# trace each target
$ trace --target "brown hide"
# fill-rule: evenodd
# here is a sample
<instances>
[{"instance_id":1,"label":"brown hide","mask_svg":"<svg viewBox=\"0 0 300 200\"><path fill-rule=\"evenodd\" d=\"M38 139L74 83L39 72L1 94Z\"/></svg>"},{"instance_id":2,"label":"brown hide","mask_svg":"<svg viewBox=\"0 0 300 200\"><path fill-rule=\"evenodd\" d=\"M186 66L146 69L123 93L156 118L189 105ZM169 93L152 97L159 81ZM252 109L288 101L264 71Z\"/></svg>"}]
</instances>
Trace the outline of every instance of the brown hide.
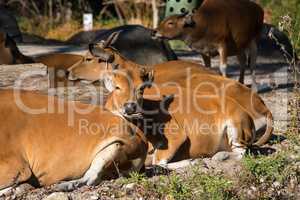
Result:
<instances>
[{"instance_id":1,"label":"brown hide","mask_svg":"<svg viewBox=\"0 0 300 200\"><path fill-rule=\"evenodd\" d=\"M160 87L158 92L155 88L146 89L144 95L145 99L144 102L146 127L160 127L144 131L148 139L155 148L155 160L153 164L157 164L163 161L176 161L184 159L197 158L201 157L212 156L219 151L236 151L236 149L244 149L252 144L255 139L255 130L253 120L243 108L236 101L229 97L221 98L213 96L209 93L204 93L200 90L194 91L191 97L188 93L187 89L179 87L166 86ZM152 115L149 111L156 111L157 108L161 111ZM173 94L175 97L168 97Z\"/></svg>"},{"instance_id":2,"label":"brown hide","mask_svg":"<svg viewBox=\"0 0 300 200\"><path fill-rule=\"evenodd\" d=\"M255 144L261 145L267 142L271 135L272 131L272 114L258 94L254 92L250 89L236 81L217 75L216 73L198 64L181 60L177 61L170 61L153 66L155 76L154 79L153 86L174 85L185 88L192 91L201 86L202 92L209 92L215 95L216 93L221 97L227 96L233 99L248 112L255 122L256 128L257 130L261 128L263 129L257 134L263 137ZM93 67L85 66L84 68L78 67L73 68L70 73L75 74L73 75L82 79L91 80L95 77L99 77L103 70L98 67ZM136 64L129 62L119 66L122 68L136 70ZM108 48L104 50L114 55L117 61L120 57L119 54L112 49Z\"/></svg>"},{"instance_id":3,"label":"brown hide","mask_svg":"<svg viewBox=\"0 0 300 200\"><path fill-rule=\"evenodd\" d=\"M263 19L264 13L262 8L253 2L246 0L229 0L225 1L215 0L205 0L202 4L193 14L175 15L169 17L162 21L162 22L154 33L154 36L158 37L162 37L170 39L179 39L183 40L191 47L202 54L206 66L211 66L211 57L220 54L220 70L223 76L226 76L227 60L228 56L236 55L241 65L240 74L240 82L244 82L244 71L247 64L246 49L249 50L250 68L253 72L256 64L257 47L255 42L261 31L263 26ZM256 88L255 78L253 73L253 87Z\"/></svg>"},{"instance_id":4,"label":"brown hide","mask_svg":"<svg viewBox=\"0 0 300 200\"><path fill-rule=\"evenodd\" d=\"M0 92L0 113L1 111L0 142L1 149L0 156L0 190L11 186L15 186L21 183L29 181L30 177L35 177L39 185L48 185L65 180L72 180L80 178L90 166L92 161L97 153L106 146L113 142L117 142L121 144L121 151L114 161L121 171L126 171L132 160L140 159L140 162L144 162L147 149L147 142L142 133L131 124L121 118L102 108L93 105L83 104L76 102L59 100L54 97L50 97L30 92L20 92L20 98L24 105L32 109L46 109L46 113L32 114L25 112L20 108L20 104L16 104L16 96L13 91L8 90ZM77 110L91 108L89 114L84 114L74 111L75 107ZM104 175L110 175L114 171L106 171ZM108 168L115 169L113 166L105 166ZM48 108L48 104L54 106Z\"/></svg>"}]
</instances>

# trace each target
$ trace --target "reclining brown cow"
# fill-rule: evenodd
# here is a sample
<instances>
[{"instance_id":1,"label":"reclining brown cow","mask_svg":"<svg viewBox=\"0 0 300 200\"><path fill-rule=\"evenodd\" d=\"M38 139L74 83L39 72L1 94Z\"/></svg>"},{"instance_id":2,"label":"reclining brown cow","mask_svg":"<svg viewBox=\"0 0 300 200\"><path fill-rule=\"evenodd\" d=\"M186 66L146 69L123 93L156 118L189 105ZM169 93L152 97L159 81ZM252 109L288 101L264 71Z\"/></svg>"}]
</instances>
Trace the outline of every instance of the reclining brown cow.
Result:
<instances>
[{"instance_id":1,"label":"reclining brown cow","mask_svg":"<svg viewBox=\"0 0 300 200\"><path fill-rule=\"evenodd\" d=\"M154 152L152 164L166 164L171 161L177 161L186 159L212 156L216 153L222 151L232 152L233 156L237 158L241 158L245 152L247 147L253 146L256 137L254 123L252 117L233 99L229 97L221 98L218 96L213 96L209 93L202 93L201 89L192 91L194 94L186 98L191 91L181 87L168 86L164 87L146 89L144 95L143 108L145 109L144 120L140 125L144 130L148 139L154 148Z\"/></svg>"},{"instance_id":2,"label":"reclining brown cow","mask_svg":"<svg viewBox=\"0 0 300 200\"><path fill-rule=\"evenodd\" d=\"M204 116L199 114L204 120L198 119L205 124L207 119L213 120L210 124L214 124L215 120L220 120L225 123L226 119L231 120L235 120L237 127L245 124L249 133L246 142L239 141L239 145L244 148L249 145L254 144L259 146L267 142L272 132L272 114L258 95L243 85L235 81L219 76L197 64L181 61L171 61L154 66L155 76L154 83L158 85L158 91L162 90L164 95L170 95L174 93L174 89L163 89L169 85L174 85L186 92L182 93L183 99L193 99L192 94L185 91L200 91L205 94L210 95L214 95L214 106L220 109L220 99L226 99L225 104L226 112L225 116L218 113L213 116ZM115 63L120 63L125 62L123 57L107 45L99 44L97 45L91 45L91 53L95 56L99 56L106 60L113 58ZM101 68L91 68L87 67L83 68L75 67L70 71L70 75L74 78L86 79L94 81L101 77ZM175 149L181 152L179 148L180 144L185 143L188 133L179 132L175 137L168 138L168 142L173 139L176 141L179 140ZM200 151L200 146L198 154L193 154L194 156L207 155L211 155L220 149L217 147L220 143L206 143L212 150L206 152L206 154ZM230 114L229 110L235 108L241 117L234 118ZM182 113L176 113L175 119L179 116L183 118L190 116L187 111ZM263 131L255 137L256 132L255 128L256 124L258 130L262 125ZM129 68L135 64L124 64L120 66ZM199 139L191 137L190 143L197 142ZM175 98L174 108L178 107L181 108L177 101ZM219 138L222 128L218 129L216 138ZM187 158L190 153L183 153L183 157ZM170 70L174 65L178 71ZM247 133L240 131L239 137ZM202 100L196 98L196 102L202 103ZM197 119L197 112L192 115ZM182 135L183 139L181 139L178 135ZM164 151L168 152L168 146ZM168 162L172 156L166 159ZM177 121L173 119L173 123ZM204 102L204 105L208 104Z\"/></svg>"},{"instance_id":3,"label":"reclining brown cow","mask_svg":"<svg viewBox=\"0 0 300 200\"><path fill-rule=\"evenodd\" d=\"M213 95L217 95L221 97L227 96L237 101L249 114L254 119L256 130L259 131L259 135L264 135L258 143L256 144L261 145L267 142L273 130L272 125L273 118L271 113L258 94L254 92L250 89L236 81L220 76L208 69L198 64L190 62L177 60L179 61L170 61L153 66L155 73L154 83L158 85L164 85L168 84L175 85L192 90L201 88L202 92L209 92ZM100 75L103 71L103 67L96 66L92 67L86 65L85 67L75 67L70 70L70 76L74 79L80 79L94 81L101 79ZM124 62L124 58L107 44L104 49L102 44L97 45L92 45L90 50L92 55L102 57L103 59L114 58L116 64ZM129 68L137 65L131 62L127 62L130 64L124 64L119 67L124 67ZM110 39L113 43L113 38L119 36L116 32ZM176 68L176 70L172 69Z\"/></svg>"},{"instance_id":4,"label":"reclining brown cow","mask_svg":"<svg viewBox=\"0 0 300 200\"><path fill-rule=\"evenodd\" d=\"M15 187L23 183L29 183L35 186L43 186L58 183L56 190L71 190L84 185L93 185L98 184L102 177L110 177L115 174L117 168L122 173L126 174L133 170L139 170L143 164L147 153L147 140L135 126L124 119L124 111L132 110L141 99L145 87L141 87L144 81L148 81L147 77L151 76L152 72L126 69L118 69L111 64L107 64L109 71L102 74L106 79L107 84L116 85L111 92L112 100L118 100L118 106L111 107L112 103L107 102L107 110L97 106L62 100L30 92L5 90L1 91L0 96L1 103L0 108L1 113L0 143L1 147L0 156L0 195L11 192ZM133 81L127 80L128 74L137 78Z\"/></svg>"},{"instance_id":5,"label":"reclining brown cow","mask_svg":"<svg viewBox=\"0 0 300 200\"><path fill-rule=\"evenodd\" d=\"M262 8L253 2L246 0L228 0L224 1L216 0L205 0L197 10L191 15L186 13L181 15L174 15L165 19L154 32L154 36L170 39L179 39L183 40L193 49L201 53L206 66L211 66L211 57L215 56L219 53L220 57L220 70L223 76L226 76L227 61L227 57L230 56L236 55L240 63L240 77L239 81L243 84L245 67L247 63L246 51L249 51L250 63L250 68L252 76L252 86L256 89L255 73L254 72L256 63L257 49L256 40L259 36L263 26L264 12Z\"/></svg>"}]
</instances>

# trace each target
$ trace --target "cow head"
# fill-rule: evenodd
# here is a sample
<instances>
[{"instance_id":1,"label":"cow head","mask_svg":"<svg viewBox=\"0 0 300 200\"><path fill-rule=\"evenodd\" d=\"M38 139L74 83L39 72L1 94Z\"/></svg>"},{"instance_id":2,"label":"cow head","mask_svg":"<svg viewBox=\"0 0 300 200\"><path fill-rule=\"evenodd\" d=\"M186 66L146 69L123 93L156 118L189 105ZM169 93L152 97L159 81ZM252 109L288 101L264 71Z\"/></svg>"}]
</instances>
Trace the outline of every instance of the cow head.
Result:
<instances>
[{"instance_id":1,"label":"cow head","mask_svg":"<svg viewBox=\"0 0 300 200\"><path fill-rule=\"evenodd\" d=\"M130 119L137 118L141 117L142 110L141 109L143 97L144 89L148 86L148 82L143 81L142 77L135 79L132 71L125 69L115 69L105 72L102 76L106 90L107 88L110 92L106 102L105 107L114 113L125 117Z\"/></svg>"},{"instance_id":2,"label":"cow head","mask_svg":"<svg viewBox=\"0 0 300 200\"><path fill-rule=\"evenodd\" d=\"M7 35L6 33L2 32L0 32L0 64L16 64L29 63L33 63L34 61L30 58L26 56L23 55L19 50L14 40Z\"/></svg>"},{"instance_id":3,"label":"cow head","mask_svg":"<svg viewBox=\"0 0 300 200\"><path fill-rule=\"evenodd\" d=\"M187 12L179 15L173 15L168 17L161 22L157 29L152 32L152 35L154 39L160 38L171 39L182 39L183 36L188 29L191 28L195 27L195 22L193 19L193 15Z\"/></svg>"},{"instance_id":4,"label":"cow head","mask_svg":"<svg viewBox=\"0 0 300 200\"><path fill-rule=\"evenodd\" d=\"M0 32L0 64L13 64L13 56L11 51L9 47L8 46L7 41L8 41L6 33Z\"/></svg>"},{"instance_id":5,"label":"cow head","mask_svg":"<svg viewBox=\"0 0 300 200\"><path fill-rule=\"evenodd\" d=\"M96 63L93 65L79 65L69 69L69 79L73 80L76 79L81 79L89 81L103 80L105 87L110 93L105 106L114 113L124 116L127 118L132 118L140 116L140 110L143 92L146 86L149 87L153 79L153 71L152 67L144 66L139 65L128 60L121 56L116 50L111 47L111 44L117 39L120 32L115 32L106 41L102 41L96 44L90 44L89 48L91 56L90 61Z\"/></svg>"}]
</instances>

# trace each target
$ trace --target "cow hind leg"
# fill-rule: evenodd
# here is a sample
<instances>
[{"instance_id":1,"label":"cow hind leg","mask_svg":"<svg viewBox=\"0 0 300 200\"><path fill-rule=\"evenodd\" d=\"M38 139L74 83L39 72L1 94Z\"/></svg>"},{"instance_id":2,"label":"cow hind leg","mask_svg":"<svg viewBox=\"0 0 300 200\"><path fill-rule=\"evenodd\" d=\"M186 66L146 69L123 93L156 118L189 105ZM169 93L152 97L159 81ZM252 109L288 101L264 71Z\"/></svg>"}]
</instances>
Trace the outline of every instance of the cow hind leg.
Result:
<instances>
[{"instance_id":1,"label":"cow hind leg","mask_svg":"<svg viewBox=\"0 0 300 200\"><path fill-rule=\"evenodd\" d=\"M226 131L228 139L229 144L231 148L230 157L238 160L242 159L246 151L247 146L241 140L241 139L243 136L244 135L242 126L241 122L237 123L228 123L225 131Z\"/></svg>"},{"instance_id":2,"label":"cow hind leg","mask_svg":"<svg viewBox=\"0 0 300 200\"><path fill-rule=\"evenodd\" d=\"M211 68L211 57L206 55L207 54L201 54L202 58L203 58L204 64L206 67Z\"/></svg>"},{"instance_id":3,"label":"cow hind leg","mask_svg":"<svg viewBox=\"0 0 300 200\"><path fill-rule=\"evenodd\" d=\"M246 68L247 57L244 51L243 51L237 55L238 60L240 65L240 73L239 82L243 84L244 82L245 66Z\"/></svg>"},{"instance_id":4,"label":"cow hind leg","mask_svg":"<svg viewBox=\"0 0 300 200\"><path fill-rule=\"evenodd\" d=\"M222 76L226 77L227 73L227 48L225 44L222 44L218 49L218 50L220 57L220 64L219 68L222 75Z\"/></svg>"},{"instance_id":5,"label":"cow hind leg","mask_svg":"<svg viewBox=\"0 0 300 200\"><path fill-rule=\"evenodd\" d=\"M252 40L250 44L249 51L250 62L249 64L250 66L250 70L252 82L252 90L257 91L258 87L257 85L255 73L257 57L257 44L255 40Z\"/></svg>"},{"instance_id":6,"label":"cow hind leg","mask_svg":"<svg viewBox=\"0 0 300 200\"><path fill-rule=\"evenodd\" d=\"M168 142L167 147L166 149L162 148L158 149L155 150L153 162L152 164L158 164L156 165L166 166L166 164L172 160L175 155L182 145L186 142L187 138L186 134L185 133L181 133L179 134L173 134L167 135L167 140Z\"/></svg>"},{"instance_id":7,"label":"cow hind leg","mask_svg":"<svg viewBox=\"0 0 300 200\"><path fill-rule=\"evenodd\" d=\"M93 185L97 185L101 181L101 177L103 174L103 170L111 163L117 159L120 153L120 149L121 145L120 143L114 143L104 149L98 153L91 163L90 167L85 173L83 177L77 180L69 181L60 183L54 187L54 190L59 191L71 191L75 189L84 185L92 186Z\"/></svg>"}]
</instances>

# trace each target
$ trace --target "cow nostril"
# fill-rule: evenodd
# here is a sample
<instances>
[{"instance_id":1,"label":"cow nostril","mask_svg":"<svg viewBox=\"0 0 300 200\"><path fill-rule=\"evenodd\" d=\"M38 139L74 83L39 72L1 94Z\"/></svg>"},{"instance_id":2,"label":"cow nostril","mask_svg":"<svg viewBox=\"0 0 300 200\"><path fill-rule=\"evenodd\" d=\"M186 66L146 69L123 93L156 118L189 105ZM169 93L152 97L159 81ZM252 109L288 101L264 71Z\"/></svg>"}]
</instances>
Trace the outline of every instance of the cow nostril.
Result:
<instances>
[{"instance_id":1,"label":"cow nostril","mask_svg":"<svg viewBox=\"0 0 300 200\"><path fill-rule=\"evenodd\" d=\"M125 113L129 115L134 114L136 113L137 109L137 104L132 102L128 103L125 103L124 105Z\"/></svg>"},{"instance_id":2,"label":"cow nostril","mask_svg":"<svg viewBox=\"0 0 300 200\"><path fill-rule=\"evenodd\" d=\"M151 35L153 37L155 37L157 33L157 31L156 30L152 30Z\"/></svg>"}]
</instances>

